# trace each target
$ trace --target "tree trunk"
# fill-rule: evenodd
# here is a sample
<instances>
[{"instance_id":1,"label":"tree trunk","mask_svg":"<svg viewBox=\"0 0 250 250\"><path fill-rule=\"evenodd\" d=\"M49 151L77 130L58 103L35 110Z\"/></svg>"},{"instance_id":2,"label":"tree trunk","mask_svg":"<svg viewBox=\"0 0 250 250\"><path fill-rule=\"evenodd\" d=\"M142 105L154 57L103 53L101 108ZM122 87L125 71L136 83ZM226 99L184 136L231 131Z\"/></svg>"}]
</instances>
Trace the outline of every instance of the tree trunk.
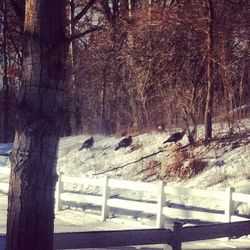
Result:
<instances>
[{"instance_id":1,"label":"tree trunk","mask_svg":"<svg viewBox=\"0 0 250 250\"><path fill-rule=\"evenodd\" d=\"M107 73L108 63L106 63L103 70L103 80L101 88L101 132L105 131L104 132L106 133L107 132L105 128L106 114L106 99L107 77ZM107 61L109 61L110 57L109 56Z\"/></svg>"},{"instance_id":2,"label":"tree trunk","mask_svg":"<svg viewBox=\"0 0 250 250\"><path fill-rule=\"evenodd\" d=\"M80 112L77 109L77 105L78 99L77 95L79 94L77 88L78 87L76 82L75 79L74 64L75 66L75 42L76 41L72 40L69 45L69 50L68 57L69 63L68 67L69 71L67 74L71 92L73 97L70 102L69 111L69 118L70 134L77 134L80 121L79 121L78 117ZM75 0L71 0L70 3L70 10L68 14L67 12L67 15L69 19L69 23L68 32L69 36L71 36L75 34L75 26L74 22L75 12Z\"/></svg>"},{"instance_id":3,"label":"tree trunk","mask_svg":"<svg viewBox=\"0 0 250 250\"><path fill-rule=\"evenodd\" d=\"M128 4L127 2L128 8L128 13L130 19L132 16L132 9L131 0L128 0Z\"/></svg>"},{"instance_id":4,"label":"tree trunk","mask_svg":"<svg viewBox=\"0 0 250 250\"><path fill-rule=\"evenodd\" d=\"M19 95L18 106L18 122L15 135L14 147L11 157L11 172L8 202L7 235L6 250L53 250L53 244L54 212L54 197L55 185L57 180L56 167L58 143L62 116L65 71L64 67L66 59L65 18L65 10L64 1L58 0L26 0L26 8L24 29L23 64L23 80Z\"/></svg>"},{"instance_id":5,"label":"tree trunk","mask_svg":"<svg viewBox=\"0 0 250 250\"><path fill-rule=\"evenodd\" d=\"M2 2L3 16L3 41L2 45L3 57L3 104L2 109L3 113L2 122L1 141L6 143L7 141L8 143L8 131L9 123L8 125L9 119L9 90L8 71L8 63L7 52L8 54L7 47L7 4L6 0Z\"/></svg>"},{"instance_id":6,"label":"tree trunk","mask_svg":"<svg viewBox=\"0 0 250 250\"><path fill-rule=\"evenodd\" d=\"M204 120L205 126L205 141L209 141L212 137L212 116L213 96L213 79L212 81L213 74L212 70L213 65L212 61L213 39L213 9L212 2L211 0L207 0L208 14L208 19L209 25L208 23L207 40L207 93L205 111L205 122Z\"/></svg>"}]
</instances>

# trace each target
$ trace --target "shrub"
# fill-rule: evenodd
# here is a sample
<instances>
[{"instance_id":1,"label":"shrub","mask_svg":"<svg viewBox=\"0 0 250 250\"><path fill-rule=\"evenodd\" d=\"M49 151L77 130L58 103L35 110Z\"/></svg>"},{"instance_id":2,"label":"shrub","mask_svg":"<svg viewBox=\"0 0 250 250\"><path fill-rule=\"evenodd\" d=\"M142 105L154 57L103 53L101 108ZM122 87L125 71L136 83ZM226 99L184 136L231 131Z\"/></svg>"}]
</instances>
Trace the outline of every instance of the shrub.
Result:
<instances>
[{"instance_id":1,"label":"shrub","mask_svg":"<svg viewBox=\"0 0 250 250\"><path fill-rule=\"evenodd\" d=\"M192 152L192 150L181 150L177 148L175 148L172 153L167 156L164 160L161 165L161 174L160 174L162 178L169 178L174 179L178 178L182 179L186 179L196 175L202 171L207 165L207 161L199 157L195 157Z\"/></svg>"}]
</instances>

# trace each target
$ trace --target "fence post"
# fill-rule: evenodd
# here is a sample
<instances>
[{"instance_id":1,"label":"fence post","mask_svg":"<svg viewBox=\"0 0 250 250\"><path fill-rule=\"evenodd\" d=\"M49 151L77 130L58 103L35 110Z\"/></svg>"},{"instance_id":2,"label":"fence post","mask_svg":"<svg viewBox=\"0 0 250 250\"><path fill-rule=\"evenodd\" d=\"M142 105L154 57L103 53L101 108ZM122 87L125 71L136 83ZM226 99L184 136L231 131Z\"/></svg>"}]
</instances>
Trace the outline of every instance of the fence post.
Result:
<instances>
[{"instance_id":1,"label":"fence post","mask_svg":"<svg viewBox=\"0 0 250 250\"><path fill-rule=\"evenodd\" d=\"M226 192L225 190L226 194L225 213L225 222L226 222L230 223L231 221L231 216L233 213L233 209L234 209L233 207L232 194L235 190L235 189L231 187L227 187Z\"/></svg>"},{"instance_id":2,"label":"fence post","mask_svg":"<svg viewBox=\"0 0 250 250\"><path fill-rule=\"evenodd\" d=\"M171 245L173 250L181 250L182 239L181 238L182 223L176 222L174 222L173 229L172 240Z\"/></svg>"},{"instance_id":3,"label":"fence post","mask_svg":"<svg viewBox=\"0 0 250 250\"><path fill-rule=\"evenodd\" d=\"M108 185L109 178L106 175L103 180L103 195L102 199L103 197L102 205L101 220L104 221L105 221L107 217L108 219L109 213L109 208L107 204L107 202L110 197L110 189Z\"/></svg>"},{"instance_id":4,"label":"fence post","mask_svg":"<svg viewBox=\"0 0 250 250\"><path fill-rule=\"evenodd\" d=\"M157 208L156 223L156 227L159 228L163 228L164 224L164 220L165 216L163 214L163 206L165 205L166 201L166 197L164 193L164 182L162 181L161 180L158 184L158 191L157 204Z\"/></svg>"},{"instance_id":5,"label":"fence post","mask_svg":"<svg viewBox=\"0 0 250 250\"><path fill-rule=\"evenodd\" d=\"M55 207L56 207L56 211L61 211L62 209L62 199L61 201L60 196L63 191L63 186L62 177L63 173L61 171L58 176L58 178L56 186L55 198L56 202Z\"/></svg>"}]
</instances>

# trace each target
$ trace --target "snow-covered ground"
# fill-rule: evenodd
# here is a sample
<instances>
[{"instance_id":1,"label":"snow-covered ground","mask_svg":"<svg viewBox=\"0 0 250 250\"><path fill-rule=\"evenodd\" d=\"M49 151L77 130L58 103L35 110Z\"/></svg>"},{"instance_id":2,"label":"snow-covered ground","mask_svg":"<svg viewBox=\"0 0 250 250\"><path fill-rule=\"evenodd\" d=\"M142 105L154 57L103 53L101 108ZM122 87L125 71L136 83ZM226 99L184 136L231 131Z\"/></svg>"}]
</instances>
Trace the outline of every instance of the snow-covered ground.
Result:
<instances>
[{"instance_id":1,"label":"snow-covered ground","mask_svg":"<svg viewBox=\"0 0 250 250\"><path fill-rule=\"evenodd\" d=\"M110 137L99 135L93 135L95 141L92 148L78 151L84 141L91 136L85 135L67 137L60 140L58 159L58 170L68 176L81 177L102 178L105 174L112 178L149 181L152 182L157 181L157 178L163 178L166 171L166 166L170 166L173 162L176 151L176 145L171 144L163 145L163 143L168 137L170 133L164 132L155 132L142 134L133 135L133 144L127 148L123 148L117 151L113 150L121 139L121 137ZM211 190L224 190L229 186L233 187L239 192L250 194L250 121L245 121L245 124L241 123L237 134L227 138L226 128L217 125L214 132L216 140L207 146L201 145L190 151L188 155L181 164L183 169L188 167L193 156L195 156L208 163L203 171L195 176L184 180L177 178L165 179L169 186L173 186L192 187ZM99 215L88 207L75 208L73 204L70 208L56 213L55 231L59 232L66 231L106 230L111 229L146 228L151 228L154 223L151 219L131 214L123 214L118 211L115 217L111 218L106 222L99 222ZM188 243L184 244L184 249L193 249L234 248L239 247L242 249L250 248L250 242L249 238L241 238L230 242L221 240L192 243ZM194 204L213 209L218 208L218 204L212 202L208 199L200 200L196 200L185 198L186 199L177 201L184 204ZM0 233L4 233L6 215L5 211L7 202L6 196L1 196L1 205ZM142 193L132 191L123 193L119 191L119 196L136 197L139 199L150 199L150 197ZM246 215L250 215L250 204L244 205L238 204L238 209ZM75 185L69 184L67 188L77 193L84 188L80 185ZM0 157L0 167L8 167L10 162L3 157ZM99 192L92 187L84 187L86 192L90 193ZM178 147L186 145L188 141L185 136ZM203 134L202 129L199 129L199 137Z\"/></svg>"},{"instance_id":2,"label":"snow-covered ground","mask_svg":"<svg viewBox=\"0 0 250 250\"><path fill-rule=\"evenodd\" d=\"M117 151L113 150L121 139L118 137L109 137L98 135L94 135L95 142L92 148L78 151L84 141L90 137L87 135L75 136L61 139L58 161L58 169L68 176L81 177L101 178L105 175L114 178L119 179L140 180L153 182L158 181L157 178L162 178L171 186L176 186L205 189L210 190L224 190L230 186L235 188L236 192L250 194L250 131L246 132L249 125L248 119L241 127L237 134L227 138L226 129L218 125L214 132L217 139L208 146L201 145L196 147L182 162L182 168L188 167L194 156L208 163L205 169L194 177L183 180L179 178L173 179L169 179L163 178L167 167L173 163L176 150L176 145L172 144L163 145L163 141L170 135L166 132L162 133L157 132L134 135L132 145L127 148L123 148ZM218 208L219 204L211 204L211 200L200 200L196 201L188 199L184 201L179 200L177 201L192 205L194 201L200 205L210 208ZM139 199L151 199L150 195L137 192L128 192L124 193L119 189L119 196L136 197ZM238 204L239 211L250 216L250 207L244 205ZM90 193L97 192L99 188L87 187L84 190ZM83 188L78 185L68 187L76 192ZM185 146L188 142L186 135L181 142L181 146ZM140 159L154 153L158 153L150 157L140 160ZM203 134L201 127L199 130L200 136Z\"/></svg>"}]
</instances>

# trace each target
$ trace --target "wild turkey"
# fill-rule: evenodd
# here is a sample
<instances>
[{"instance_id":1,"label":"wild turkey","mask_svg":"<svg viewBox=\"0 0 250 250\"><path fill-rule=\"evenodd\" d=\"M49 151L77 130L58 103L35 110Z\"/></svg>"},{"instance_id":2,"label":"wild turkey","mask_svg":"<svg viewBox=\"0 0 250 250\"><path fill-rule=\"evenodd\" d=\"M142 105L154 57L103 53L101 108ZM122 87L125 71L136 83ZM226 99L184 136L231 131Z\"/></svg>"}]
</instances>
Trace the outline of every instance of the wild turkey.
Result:
<instances>
[{"instance_id":1,"label":"wild turkey","mask_svg":"<svg viewBox=\"0 0 250 250\"><path fill-rule=\"evenodd\" d=\"M130 136L126 138L125 138L120 141L118 145L115 149L116 150L118 150L123 147L125 148L131 145L132 143L132 137Z\"/></svg>"},{"instance_id":2,"label":"wild turkey","mask_svg":"<svg viewBox=\"0 0 250 250\"><path fill-rule=\"evenodd\" d=\"M185 130L181 132L177 132L171 135L167 140L162 143L166 144L165 143L175 142L175 143L181 140L182 140L182 139L184 136L186 131Z\"/></svg>"},{"instance_id":3,"label":"wild turkey","mask_svg":"<svg viewBox=\"0 0 250 250\"><path fill-rule=\"evenodd\" d=\"M94 140L92 136L91 138L90 138L85 141L84 142L79 150L79 151L85 148L87 149L92 147L94 143Z\"/></svg>"}]
</instances>

